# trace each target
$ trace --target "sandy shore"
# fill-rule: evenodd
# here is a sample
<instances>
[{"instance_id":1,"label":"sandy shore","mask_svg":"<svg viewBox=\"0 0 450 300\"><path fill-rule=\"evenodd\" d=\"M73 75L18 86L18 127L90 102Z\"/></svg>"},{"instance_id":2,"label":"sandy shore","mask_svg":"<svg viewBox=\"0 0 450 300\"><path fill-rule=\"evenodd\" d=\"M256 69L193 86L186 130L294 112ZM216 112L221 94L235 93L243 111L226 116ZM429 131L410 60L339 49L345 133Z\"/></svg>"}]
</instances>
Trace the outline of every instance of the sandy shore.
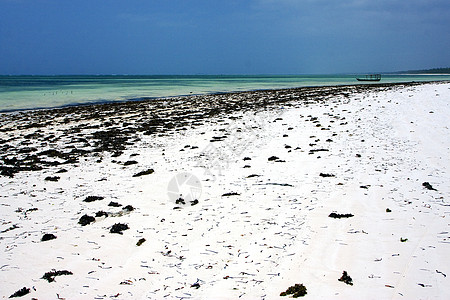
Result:
<instances>
[{"instance_id":1,"label":"sandy shore","mask_svg":"<svg viewBox=\"0 0 450 300\"><path fill-rule=\"evenodd\" d=\"M315 299L449 299L450 253L450 173L450 82L437 83L307 88L191 97L0 114L0 297L7 298L15 293L29 299L286 299L279 294L295 284L303 284L307 290L306 298ZM348 280L339 281L346 270Z\"/></svg>"}]
</instances>

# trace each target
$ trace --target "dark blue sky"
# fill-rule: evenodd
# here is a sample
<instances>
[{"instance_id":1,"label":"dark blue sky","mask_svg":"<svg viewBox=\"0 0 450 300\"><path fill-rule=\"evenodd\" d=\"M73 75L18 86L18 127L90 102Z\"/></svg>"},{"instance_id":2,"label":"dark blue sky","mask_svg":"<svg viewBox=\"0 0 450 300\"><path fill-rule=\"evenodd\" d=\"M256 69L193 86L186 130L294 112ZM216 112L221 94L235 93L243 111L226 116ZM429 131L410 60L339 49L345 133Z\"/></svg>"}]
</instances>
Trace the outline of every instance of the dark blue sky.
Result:
<instances>
[{"instance_id":1,"label":"dark blue sky","mask_svg":"<svg viewBox=\"0 0 450 300\"><path fill-rule=\"evenodd\" d=\"M214 0L0 0L0 74L297 74L366 72L406 70L450 66L450 0Z\"/></svg>"}]
</instances>

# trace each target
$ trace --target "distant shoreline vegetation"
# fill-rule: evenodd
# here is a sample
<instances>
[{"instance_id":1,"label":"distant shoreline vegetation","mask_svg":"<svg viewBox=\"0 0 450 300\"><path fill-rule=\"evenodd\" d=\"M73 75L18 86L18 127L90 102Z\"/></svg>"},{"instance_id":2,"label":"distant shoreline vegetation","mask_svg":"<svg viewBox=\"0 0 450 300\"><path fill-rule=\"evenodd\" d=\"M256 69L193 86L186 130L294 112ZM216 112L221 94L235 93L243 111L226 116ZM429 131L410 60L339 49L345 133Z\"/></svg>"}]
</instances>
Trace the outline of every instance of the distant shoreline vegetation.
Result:
<instances>
[{"instance_id":1,"label":"distant shoreline vegetation","mask_svg":"<svg viewBox=\"0 0 450 300\"><path fill-rule=\"evenodd\" d=\"M388 74L450 74L450 67L446 67L448 68L436 68L420 70L414 70L402 71L387 73Z\"/></svg>"}]
</instances>

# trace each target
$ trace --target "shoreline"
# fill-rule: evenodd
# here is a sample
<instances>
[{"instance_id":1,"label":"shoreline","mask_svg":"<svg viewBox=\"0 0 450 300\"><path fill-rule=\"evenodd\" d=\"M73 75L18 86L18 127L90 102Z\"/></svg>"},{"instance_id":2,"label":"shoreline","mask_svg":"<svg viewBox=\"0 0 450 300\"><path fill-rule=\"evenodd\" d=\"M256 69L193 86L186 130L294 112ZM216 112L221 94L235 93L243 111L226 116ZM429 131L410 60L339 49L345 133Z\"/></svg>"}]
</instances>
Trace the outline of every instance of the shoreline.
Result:
<instances>
[{"instance_id":1,"label":"shoreline","mask_svg":"<svg viewBox=\"0 0 450 300\"><path fill-rule=\"evenodd\" d=\"M317 85L285 88L265 89L254 89L243 91L235 90L237 91L216 92L193 94L178 95L174 96L160 97L145 97L133 98L122 100L96 100L88 102L79 102L71 103L59 106L41 107L10 109L0 109L0 114L8 113L23 112L46 110L62 109L76 107L99 105L118 104L122 104L130 102L142 102L162 100L166 100L182 98L205 96L211 96L229 94L233 94L257 92L264 92L288 90L316 88L337 87L369 86L375 85L378 86L403 85L414 84L441 83L450 82L447 80L440 80L436 81L411 81L388 83L390 82L382 83L360 83L348 84L332 85L334 84L326 85ZM409 75L407 73L401 76ZM427 75L433 75L432 73Z\"/></svg>"},{"instance_id":2,"label":"shoreline","mask_svg":"<svg viewBox=\"0 0 450 300\"><path fill-rule=\"evenodd\" d=\"M449 136L448 122L450 82L334 86L217 94L132 102L0 114L1 169L0 258L1 297L6 298L23 287L29 288L31 297L51 299L56 297L110 299L148 298L225 299L286 299L278 295L290 286L303 283L311 299L448 298L449 250ZM40 278L51 270L63 271L52 283ZM344 270L353 278L354 286L338 281ZM121 234L110 233L115 224L126 224ZM184 178L196 179L186 187L181 184ZM42 242L44 234L52 234L57 238ZM330 218L332 212L350 217ZM435 190L425 189L423 182L429 182ZM88 224L79 224L84 215Z\"/></svg>"}]
</instances>

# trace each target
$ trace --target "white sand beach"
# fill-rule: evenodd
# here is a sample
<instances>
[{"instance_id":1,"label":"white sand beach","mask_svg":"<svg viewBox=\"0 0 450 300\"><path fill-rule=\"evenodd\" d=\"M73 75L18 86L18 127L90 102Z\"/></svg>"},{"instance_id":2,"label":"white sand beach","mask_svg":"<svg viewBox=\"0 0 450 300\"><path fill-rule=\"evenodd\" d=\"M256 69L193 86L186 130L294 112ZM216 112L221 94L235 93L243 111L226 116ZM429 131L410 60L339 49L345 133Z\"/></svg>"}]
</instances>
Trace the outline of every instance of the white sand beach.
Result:
<instances>
[{"instance_id":1,"label":"white sand beach","mask_svg":"<svg viewBox=\"0 0 450 300\"><path fill-rule=\"evenodd\" d=\"M309 299L450 299L450 96L450 83L399 84L361 87L333 87L246 93L260 100L265 97L273 104L226 111L198 120L193 112L185 123L183 113L174 112L180 125L169 129L166 123L152 123L151 130L166 127L164 131L133 133L133 138L109 140L96 131L111 126L124 133L139 120L155 118L155 112L142 102L143 110L115 113L121 106L106 106L112 113L85 120L75 120L76 110L54 115L36 112L5 113L0 116L0 137L3 169L0 179L0 297L5 299L25 287L23 299L284 299L291 297L279 295L292 285L304 284ZM210 103L224 99L237 106L240 93L194 98ZM114 224L127 224L121 234L109 232ZM162 112L172 110L171 102L161 100ZM344 271L352 278L352 285L339 280ZM21 170L15 157L30 163ZM83 215L90 216L86 225L78 224ZM93 137L102 142L102 150L97 150ZM42 242L43 234L52 234L55 238ZM54 149L35 158L28 155ZM52 271L51 282L42 278ZM321 97L308 96L319 89Z\"/></svg>"}]
</instances>

